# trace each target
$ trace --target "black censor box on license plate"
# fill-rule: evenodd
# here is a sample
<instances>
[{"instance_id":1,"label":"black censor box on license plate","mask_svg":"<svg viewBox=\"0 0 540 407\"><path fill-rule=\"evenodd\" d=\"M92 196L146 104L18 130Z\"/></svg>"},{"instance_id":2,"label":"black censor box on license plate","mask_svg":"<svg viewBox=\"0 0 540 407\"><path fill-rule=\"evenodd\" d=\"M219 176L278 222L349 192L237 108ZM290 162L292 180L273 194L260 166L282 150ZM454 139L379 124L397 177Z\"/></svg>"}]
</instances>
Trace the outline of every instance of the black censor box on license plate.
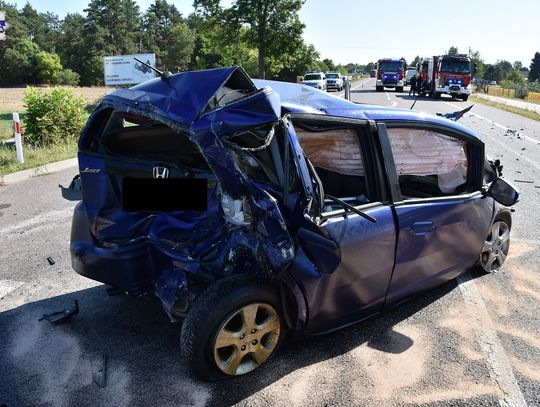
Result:
<instances>
[{"instance_id":1,"label":"black censor box on license plate","mask_svg":"<svg viewBox=\"0 0 540 407\"><path fill-rule=\"evenodd\" d=\"M207 211L207 179L201 178L146 179L130 178L124 178L122 184L122 208L126 211L159 211L163 212L180 211Z\"/></svg>"}]
</instances>

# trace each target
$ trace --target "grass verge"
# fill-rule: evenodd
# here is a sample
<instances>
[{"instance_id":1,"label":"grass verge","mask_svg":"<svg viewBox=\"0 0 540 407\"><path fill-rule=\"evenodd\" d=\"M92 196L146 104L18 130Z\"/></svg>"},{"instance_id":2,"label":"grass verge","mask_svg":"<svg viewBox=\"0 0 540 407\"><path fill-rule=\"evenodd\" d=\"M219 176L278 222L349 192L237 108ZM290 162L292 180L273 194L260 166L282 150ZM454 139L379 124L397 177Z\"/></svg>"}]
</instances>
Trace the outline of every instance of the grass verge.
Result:
<instances>
[{"instance_id":1,"label":"grass verge","mask_svg":"<svg viewBox=\"0 0 540 407\"><path fill-rule=\"evenodd\" d=\"M0 176L26 169L37 167L41 165L76 157L77 151L77 140L72 140L68 142L48 147L33 147L26 145L23 147L24 163L18 163L16 157L16 153L14 145L0 145Z\"/></svg>"},{"instance_id":2,"label":"grass verge","mask_svg":"<svg viewBox=\"0 0 540 407\"><path fill-rule=\"evenodd\" d=\"M473 102L495 107L499 109L514 113L540 122L540 114L528 110L515 107L485 99L476 97L471 95L468 100Z\"/></svg>"},{"instance_id":3,"label":"grass verge","mask_svg":"<svg viewBox=\"0 0 540 407\"><path fill-rule=\"evenodd\" d=\"M13 127L12 112L0 112L0 141L9 139L13 138ZM18 115L22 124L27 114L23 112Z\"/></svg>"}]
</instances>

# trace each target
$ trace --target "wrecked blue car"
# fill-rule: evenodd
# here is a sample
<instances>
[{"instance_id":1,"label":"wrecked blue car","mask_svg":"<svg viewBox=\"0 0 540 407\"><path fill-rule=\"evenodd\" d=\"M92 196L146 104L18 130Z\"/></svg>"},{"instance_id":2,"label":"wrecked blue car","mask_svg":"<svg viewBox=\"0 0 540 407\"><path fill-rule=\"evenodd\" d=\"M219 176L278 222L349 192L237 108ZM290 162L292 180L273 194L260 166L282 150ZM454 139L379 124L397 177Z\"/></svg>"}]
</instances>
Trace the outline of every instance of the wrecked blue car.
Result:
<instances>
[{"instance_id":1,"label":"wrecked blue car","mask_svg":"<svg viewBox=\"0 0 540 407\"><path fill-rule=\"evenodd\" d=\"M75 272L134 295L155 294L172 320L182 320L181 345L186 361L201 376L210 380L245 374L262 365L279 347L286 335L326 333L370 317L424 290L452 279L477 264L489 273L501 267L508 253L511 218L509 207L517 201L519 193L500 176L501 165L485 159L484 145L474 132L446 118L397 109L360 105L301 85L251 80L241 68L232 67L168 75L109 93L95 109L81 134L78 155L82 199L74 210L70 249Z\"/></svg>"}]
</instances>

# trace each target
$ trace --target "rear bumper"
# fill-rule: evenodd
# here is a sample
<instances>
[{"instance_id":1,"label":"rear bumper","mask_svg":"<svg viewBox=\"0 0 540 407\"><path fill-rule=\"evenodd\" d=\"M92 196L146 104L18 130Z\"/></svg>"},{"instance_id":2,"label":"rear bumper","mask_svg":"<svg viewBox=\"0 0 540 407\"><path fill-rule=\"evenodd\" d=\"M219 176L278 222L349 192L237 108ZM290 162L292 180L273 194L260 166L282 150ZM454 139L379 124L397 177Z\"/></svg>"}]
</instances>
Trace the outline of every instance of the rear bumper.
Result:
<instances>
[{"instance_id":1,"label":"rear bumper","mask_svg":"<svg viewBox=\"0 0 540 407\"><path fill-rule=\"evenodd\" d=\"M114 286L133 295L140 295L153 290L154 272L148 245L142 242L135 242L113 247L106 247L99 245L91 235L84 207L80 203L75 207L72 224L70 250L72 266L77 273L88 278Z\"/></svg>"}]
</instances>

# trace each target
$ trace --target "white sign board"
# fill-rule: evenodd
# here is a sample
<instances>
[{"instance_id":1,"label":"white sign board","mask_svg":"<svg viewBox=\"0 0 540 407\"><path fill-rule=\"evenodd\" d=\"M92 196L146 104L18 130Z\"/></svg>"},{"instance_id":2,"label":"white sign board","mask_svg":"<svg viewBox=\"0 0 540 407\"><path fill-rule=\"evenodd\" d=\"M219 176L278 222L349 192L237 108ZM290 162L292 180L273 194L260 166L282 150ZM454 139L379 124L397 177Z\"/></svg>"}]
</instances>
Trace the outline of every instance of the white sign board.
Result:
<instances>
[{"instance_id":1,"label":"white sign board","mask_svg":"<svg viewBox=\"0 0 540 407\"><path fill-rule=\"evenodd\" d=\"M1 11L0 12L0 40L4 40L5 38L5 32L8 26L7 22L5 20L5 12Z\"/></svg>"},{"instance_id":2,"label":"white sign board","mask_svg":"<svg viewBox=\"0 0 540 407\"><path fill-rule=\"evenodd\" d=\"M153 70L137 61L133 58L137 58L152 66L155 66L155 54L136 54L132 55L108 56L104 57L104 71L105 85L109 86L131 84L138 84L155 77L155 73Z\"/></svg>"}]
</instances>

